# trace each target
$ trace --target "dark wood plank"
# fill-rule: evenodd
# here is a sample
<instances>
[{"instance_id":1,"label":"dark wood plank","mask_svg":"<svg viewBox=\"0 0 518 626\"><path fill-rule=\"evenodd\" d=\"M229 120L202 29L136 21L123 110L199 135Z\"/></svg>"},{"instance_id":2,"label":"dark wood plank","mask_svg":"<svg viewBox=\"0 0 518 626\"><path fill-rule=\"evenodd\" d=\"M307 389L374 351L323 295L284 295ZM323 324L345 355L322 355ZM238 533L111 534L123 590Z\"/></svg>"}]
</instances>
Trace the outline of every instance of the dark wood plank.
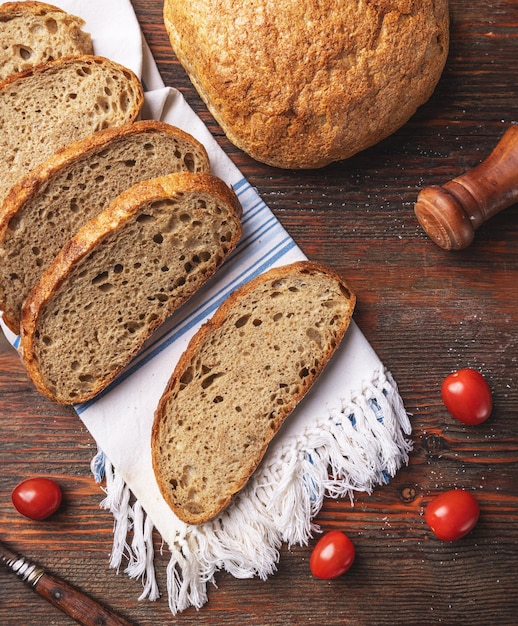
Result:
<instances>
[{"instance_id":1,"label":"dark wood plank","mask_svg":"<svg viewBox=\"0 0 518 626\"><path fill-rule=\"evenodd\" d=\"M511 1L451 0L451 47L446 69L433 96L402 129L376 146L351 159L318 171L286 172L258 164L231 145L206 110L171 51L162 21L162 3L154 0L133 0L136 13L167 85L178 87L309 258L331 264L349 280L359 296L355 319L396 379L412 420L414 449L409 463L388 485L350 501L327 501L317 520L325 531L336 527L349 533L357 548L357 560L347 575L332 582L315 581L308 571L311 546L283 548L278 571L269 581L237 580L222 572L206 606L172 618L165 597L154 603L137 601L142 585L107 568L112 540L112 518L98 507L103 494L88 470L96 445L72 410L51 404L35 392L12 348L0 339L0 536L14 548L95 597L136 624L303 625L516 624L518 612L518 426L517 330L518 318L518 209L515 205L483 226L471 247L459 253L446 253L428 240L414 219L413 204L422 186L445 182L479 163L490 152L508 126L516 120L518 96L518 3ZM440 382L452 369L471 365L485 373L495 396L492 419L477 428L464 427L448 416L440 400ZM453 486L473 489L483 510L475 531L459 542L445 545L431 537L422 514L433 495ZM6 572L0 570L0 623L7 626L73 623ZM20 479L32 475L54 475L64 487L65 502L58 514L46 522L33 522L20 517L10 505L10 492ZM160 537L156 537L158 575L164 595L167 550L160 554Z\"/></svg>"}]
</instances>

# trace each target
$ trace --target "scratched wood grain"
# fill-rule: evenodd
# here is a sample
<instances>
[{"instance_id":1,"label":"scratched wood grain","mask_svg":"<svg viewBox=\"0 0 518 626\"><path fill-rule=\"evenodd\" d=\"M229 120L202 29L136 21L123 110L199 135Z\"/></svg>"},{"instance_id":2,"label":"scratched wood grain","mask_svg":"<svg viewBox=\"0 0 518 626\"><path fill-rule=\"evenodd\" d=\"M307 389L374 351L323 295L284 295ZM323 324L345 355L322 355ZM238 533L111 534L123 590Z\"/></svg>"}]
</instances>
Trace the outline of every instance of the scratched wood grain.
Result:
<instances>
[{"instance_id":1,"label":"scratched wood grain","mask_svg":"<svg viewBox=\"0 0 518 626\"><path fill-rule=\"evenodd\" d=\"M446 182L482 161L518 114L518 4L513 0L451 0L451 47L446 69L433 96L400 131L364 153L319 171L285 172L258 164L232 146L207 112L170 49L162 21L161 1L133 0L134 8L167 85L178 87L309 258L331 264L349 280L358 294L357 322L396 379L412 421L414 449L409 463L386 485L354 500L327 501L317 520L324 531L339 527L349 533L357 548L357 560L346 576L331 582L317 581L310 576L308 564L311 546L284 546L276 575L269 580L236 580L223 572L217 576L217 587L209 588L210 602L199 611L191 609L173 618L165 594L158 602L138 601L142 584L108 568L112 537L112 516L98 507L104 492L92 479L88 465L97 447L72 410L51 404L33 389L15 352L0 339L0 536L14 549L35 560L138 625L180 624L254 625L320 625L517 624L518 607L518 397L518 207L509 208L478 231L473 246L459 253L445 253L428 240L415 221L412 204L423 185ZM484 372L495 395L492 419L477 428L464 427L448 416L440 401L439 386L446 373L465 365ZM424 507L436 493L452 487L464 487L474 491L483 509L478 526L469 536L453 544L440 543L430 535L423 518ZM72 622L2 569L0 573L0 625L68 625ZM18 516L10 504L10 491L22 479L35 474L55 477L64 488L64 505L52 519L37 523ZM164 594L167 550L160 554L160 537L156 537L156 572Z\"/></svg>"}]
</instances>

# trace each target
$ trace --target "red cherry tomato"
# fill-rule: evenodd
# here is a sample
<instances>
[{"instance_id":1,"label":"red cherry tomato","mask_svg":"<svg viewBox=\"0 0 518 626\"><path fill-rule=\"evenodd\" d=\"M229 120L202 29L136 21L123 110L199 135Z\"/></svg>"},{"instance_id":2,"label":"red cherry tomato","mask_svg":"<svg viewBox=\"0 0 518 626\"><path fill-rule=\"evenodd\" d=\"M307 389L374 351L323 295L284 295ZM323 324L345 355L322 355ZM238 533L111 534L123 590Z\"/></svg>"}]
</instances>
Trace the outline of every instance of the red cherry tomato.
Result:
<instances>
[{"instance_id":1,"label":"red cherry tomato","mask_svg":"<svg viewBox=\"0 0 518 626\"><path fill-rule=\"evenodd\" d=\"M462 489L455 489L444 492L430 501L425 511L425 519L433 532L440 540L447 541L454 541L463 537L471 531L477 523L480 512L479 504L472 494Z\"/></svg>"},{"instance_id":2,"label":"red cherry tomato","mask_svg":"<svg viewBox=\"0 0 518 626\"><path fill-rule=\"evenodd\" d=\"M484 377L477 371L469 368L465 368L452 373L445 378L442 384L441 391L443 401L448 411L458 420L468 425L477 425L488 419L492 410L492 397L490 389Z\"/></svg>"},{"instance_id":3,"label":"red cherry tomato","mask_svg":"<svg viewBox=\"0 0 518 626\"><path fill-rule=\"evenodd\" d=\"M355 558L355 547L349 538L342 531L330 531L319 539L312 552L310 559L310 568L313 575L318 578L323 579L332 579L340 576L350 568Z\"/></svg>"},{"instance_id":4,"label":"red cherry tomato","mask_svg":"<svg viewBox=\"0 0 518 626\"><path fill-rule=\"evenodd\" d=\"M34 477L23 481L15 487L12 493L12 500L13 504L20 514L34 520L42 520L53 514L60 506L62 499L62 492L60 486L54 481L48 478L38 477Z\"/></svg>"}]
</instances>

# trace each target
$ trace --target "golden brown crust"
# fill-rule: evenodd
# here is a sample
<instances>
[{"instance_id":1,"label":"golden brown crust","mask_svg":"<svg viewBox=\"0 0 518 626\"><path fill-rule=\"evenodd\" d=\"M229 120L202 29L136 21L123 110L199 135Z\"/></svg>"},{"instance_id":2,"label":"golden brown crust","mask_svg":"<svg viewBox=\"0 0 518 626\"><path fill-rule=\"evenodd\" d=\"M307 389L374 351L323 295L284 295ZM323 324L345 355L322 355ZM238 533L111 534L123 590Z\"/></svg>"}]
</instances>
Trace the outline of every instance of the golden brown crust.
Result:
<instances>
[{"instance_id":1,"label":"golden brown crust","mask_svg":"<svg viewBox=\"0 0 518 626\"><path fill-rule=\"evenodd\" d=\"M188 3L177 0L164 0L164 19L173 49L205 103L231 141L255 159L282 168L314 168L349 157L386 137L404 124L431 95L443 69L448 51L449 25L447 0L369 0L365 3L331 0L307 0L302 3L283 0L255 0L237 5L231 0L198 0Z\"/></svg>"},{"instance_id":2,"label":"golden brown crust","mask_svg":"<svg viewBox=\"0 0 518 626\"><path fill-rule=\"evenodd\" d=\"M48 72L51 74L68 64L92 63L107 64L118 69L124 73L133 86L138 95L138 99L134 106L136 110L135 118L139 115L144 101L144 94L142 86L139 80L132 70L123 66L118 63L100 55L81 54L79 55L70 55L53 60L44 62L29 68L18 73L7 77L0 82L0 90L11 84L30 76L36 75L43 72Z\"/></svg>"},{"instance_id":3,"label":"golden brown crust","mask_svg":"<svg viewBox=\"0 0 518 626\"><path fill-rule=\"evenodd\" d=\"M206 322L192 338L175 367L156 409L151 438L152 458L155 475L163 497L178 518L189 524L199 524L211 519L228 506L235 496L245 485L265 453L270 441L280 428L287 417L299 403L309 390L333 355L349 326L356 301L355 295L340 275L330 268L321 264L309 261L302 261L272 269L250 281L232 293L218 308L213 317ZM275 407L276 413L269 436L262 441L260 450L256 452L256 463L232 490L227 493L227 485L221 485L220 501L200 513L193 513L178 505L172 497L170 486L161 474L160 463L160 432L167 417L165 413L167 405L172 395L181 383L186 371L193 363L193 359L215 331L221 328L238 302L261 285L298 274L313 273L324 274L338 283L345 294L350 304L347 317L340 319L335 345L330 349L325 357L320 359L313 373L282 407ZM235 363L238 368L242 364Z\"/></svg>"},{"instance_id":4,"label":"golden brown crust","mask_svg":"<svg viewBox=\"0 0 518 626\"><path fill-rule=\"evenodd\" d=\"M7 2L1 5L0 6L0 21L5 21L14 17L30 13L38 16L45 15L49 12L65 13L65 11L58 7L47 3L25 0L27 1L13 2Z\"/></svg>"},{"instance_id":5,"label":"golden brown crust","mask_svg":"<svg viewBox=\"0 0 518 626\"><path fill-rule=\"evenodd\" d=\"M142 182L120 194L109 207L82 227L65 245L51 264L44 272L40 281L35 286L22 307L20 351L27 370L36 387L40 392L58 403L69 404L50 390L41 372L35 356L34 344L37 340L37 328L39 316L43 314L48 303L66 280L73 268L111 233L128 222L144 203L191 191L200 192L207 192L219 197L232 208L237 218L241 216L242 208L236 196L224 182L210 174L198 174L182 172ZM115 378L135 353L127 355L126 361L112 373L109 379L104 379L85 396L76 398L73 402L83 402L95 396ZM230 249L234 248L241 234L240 227L234 234L234 238L229 244ZM149 335L163 320L158 319L149 328ZM135 352L142 347L137 345Z\"/></svg>"}]
</instances>

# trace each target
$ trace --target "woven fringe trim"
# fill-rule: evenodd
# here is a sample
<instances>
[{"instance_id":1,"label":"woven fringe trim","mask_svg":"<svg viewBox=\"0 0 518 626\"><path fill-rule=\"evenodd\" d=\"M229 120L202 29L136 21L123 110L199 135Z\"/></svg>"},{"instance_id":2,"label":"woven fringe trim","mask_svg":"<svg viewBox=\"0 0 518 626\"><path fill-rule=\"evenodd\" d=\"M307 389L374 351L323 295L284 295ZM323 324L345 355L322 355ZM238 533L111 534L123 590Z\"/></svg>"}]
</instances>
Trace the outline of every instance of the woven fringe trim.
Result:
<instances>
[{"instance_id":1,"label":"woven fringe trim","mask_svg":"<svg viewBox=\"0 0 518 626\"><path fill-rule=\"evenodd\" d=\"M185 526L169 547L171 555L167 570L167 589L170 609L173 615L191 606L199 608L207 602L207 582L215 584L214 573L223 569L237 578L259 577L264 580L275 572L281 545L306 545L319 528L313 521L322 506L324 497L339 498L348 496L353 504L354 492L371 492L376 485L386 484L402 465L407 463L412 445L408 438L411 432L411 426L395 383L389 372L382 370L358 393L343 399L342 405L325 418L320 420L267 458L232 505L217 518L199 526ZM130 505L130 490L101 452L92 462L92 469L98 480L103 462L106 479L106 499L100 504L114 515L114 542L110 565L118 571L123 557L130 561L125 570L130 577L142 579L144 590L139 599L148 598L153 601L159 597L153 562L152 524L138 503ZM126 542L130 529L134 532L131 546Z\"/></svg>"},{"instance_id":2,"label":"woven fringe trim","mask_svg":"<svg viewBox=\"0 0 518 626\"><path fill-rule=\"evenodd\" d=\"M124 571L130 578L141 579L143 586L143 591L139 599L157 600L160 596L156 579L154 563L153 531L154 527L152 521L145 513L138 501L130 505L131 491L124 481L103 453L100 450L92 462L92 468L95 478L99 483L104 476L106 480L106 497L100 504L101 508L107 509L112 513L114 520L114 537L110 565L119 572L123 558L127 559L128 563ZM130 530L133 536L131 544L126 543Z\"/></svg>"}]
</instances>

